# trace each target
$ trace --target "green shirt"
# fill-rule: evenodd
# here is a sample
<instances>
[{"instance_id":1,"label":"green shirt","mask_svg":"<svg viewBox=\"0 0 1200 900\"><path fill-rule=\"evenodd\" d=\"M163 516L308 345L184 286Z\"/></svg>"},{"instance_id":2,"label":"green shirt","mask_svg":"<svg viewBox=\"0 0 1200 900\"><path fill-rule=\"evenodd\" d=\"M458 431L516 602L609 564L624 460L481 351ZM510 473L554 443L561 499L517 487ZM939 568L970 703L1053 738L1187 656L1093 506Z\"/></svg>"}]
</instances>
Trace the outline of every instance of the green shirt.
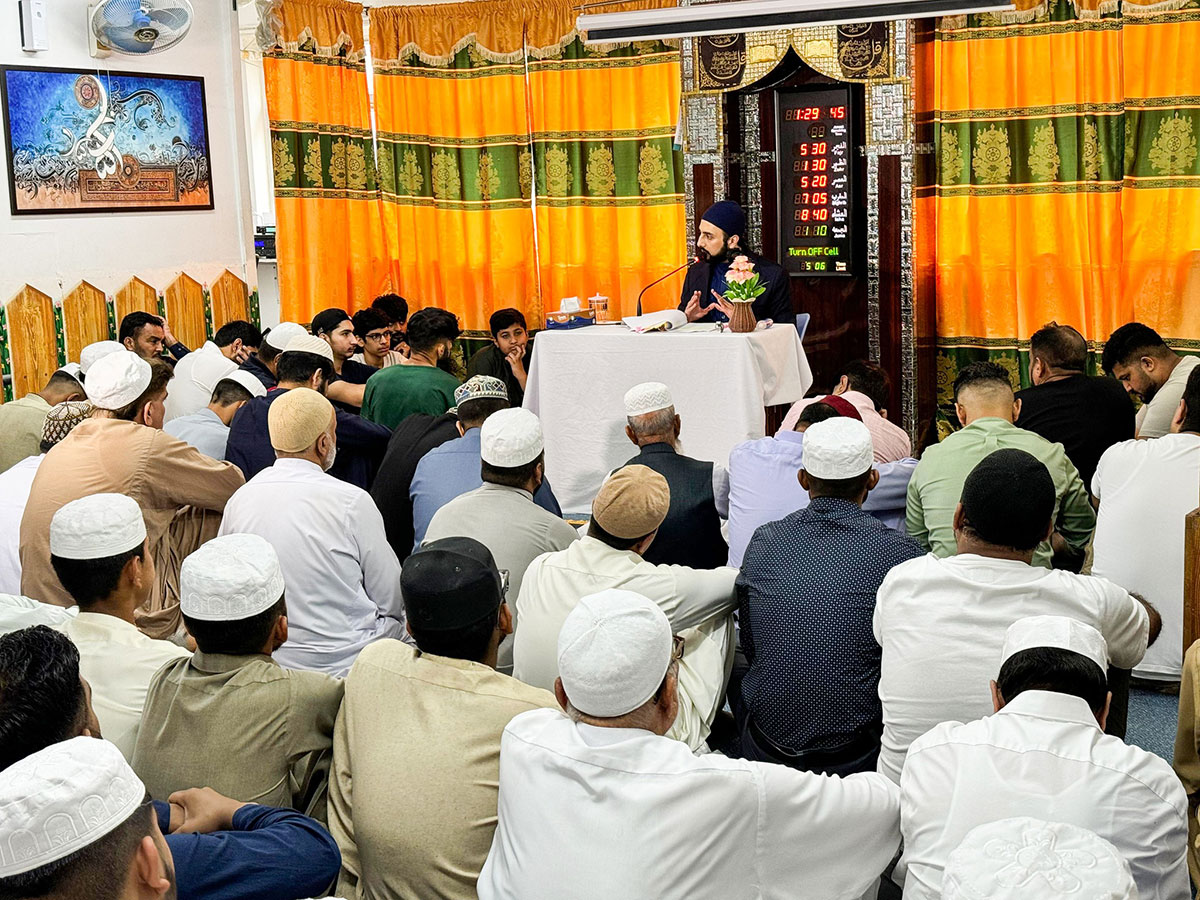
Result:
<instances>
[{"instance_id":1,"label":"green shirt","mask_svg":"<svg viewBox=\"0 0 1200 900\"><path fill-rule=\"evenodd\" d=\"M367 420L385 425L393 430L408 416L419 413L440 417L455 405L454 392L460 383L454 376L436 367L409 364L387 367L375 373L367 380L361 414Z\"/></svg>"},{"instance_id":2,"label":"green shirt","mask_svg":"<svg viewBox=\"0 0 1200 900\"><path fill-rule=\"evenodd\" d=\"M953 518L967 476L980 461L995 450L1013 448L1027 451L1045 464L1054 482L1056 494L1054 520L1056 529L1073 548L1083 549L1090 539L1097 520L1086 489L1062 445L1020 428L1005 419L991 417L978 419L941 442L926 449L909 483L907 497L907 531L914 539L940 557L953 556L957 550L953 527ZM1052 553L1049 542L1044 542L1034 551L1033 564L1049 568Z\"/></svg>"}]
</instances>

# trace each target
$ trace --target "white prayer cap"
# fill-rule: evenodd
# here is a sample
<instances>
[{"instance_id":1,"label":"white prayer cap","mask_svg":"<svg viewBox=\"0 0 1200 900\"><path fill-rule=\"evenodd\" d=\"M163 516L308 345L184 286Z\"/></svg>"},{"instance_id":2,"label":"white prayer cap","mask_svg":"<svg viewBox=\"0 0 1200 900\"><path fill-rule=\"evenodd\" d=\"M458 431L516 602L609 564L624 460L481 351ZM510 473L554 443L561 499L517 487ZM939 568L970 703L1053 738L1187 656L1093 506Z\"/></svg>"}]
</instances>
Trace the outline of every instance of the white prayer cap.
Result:
<instances>
[{"instance_id":1,"label":"white prayer cap","mask_svg":"<svg viewBox=\"0 0 1200 900\"><path fill-rule=\"evenodd\" d=\"M59 371L64 372L69 375L74 379L82 384L81 374L82 370L80 364L75 362L69 362L60 367Z\"/></svg>"},{"instance_id":2,"label":"white prayer cap","mask_svg":"<svg viewBox=\"0 0 1200 900\"><path fill-rule=\"evenodd\" d=\"M673 399L669 389L665 384L654 382L647 382L635 386L624 394L624 404L627 417L632 417L673 407Z\"/></svg>"},{"instance_id":3,"label":"white prayer cap","mask_svg":"<svg viewBox=\"0 0 1200 900\"><path fill-rule=\"evenodd\" d=\"M481 428L481 459L490 465L503 468L514 468L533 462L544 449L543 434L538 417L530 411L522 408L508 408L494 412L484 422Z\"/></svg>"},{"instance_id":4,"label":"white prayer cap","mask_svg":"<svg viewBox=\"0 0 1200 900\"><path fill-rule=\"evenodd\" d=\"M309 334L303 326L293 322L282 322L270 329L267 335L263 338L263 342L278 350L284 350L292 338Z\"/></svg>"},{"instance_id":5,"label":"white prayer cap","mask_svg":"<svg viewBox=\"0 0 1200 900\"><path fill-rule=\"evenodd\" d=\"M573 707L586 715L605 718L624 715L638 708L651 699L661 684L671 661L673 638L670 623L661 609L645 596L631 591L611 589L583 597L565 619L558 638L558 666L564 689Z\"/></svg>"},{"instance_id":6,"label":"white prayer cap","mask_svg":"<svg viewBox=\"0 0 1200 900\"><path fill-rule=\"evenodd\" d=\"M306 332L290 338L283 352L306 352L320 356L333 363L334 361L331 344Z\"/></svg>"},{"instance_id":7,"label":"white prayer cap","mask_svg":"<svg viewBox=\"0 0 1200 900\"><path fill-rule=\"evenodd\" d=\"M203 621L233 621L247 619L272 607L284 593L284 581L276 552L270 543L259 535L232 533L212 539L184 559L180 572L180 607L184 616Z\"/></svg>"},{"instance_id":8,"label":"white prayer cap","mask_svg":"<svg viewBox=\"0 0 1200 900\"><path fill-rule=\"evenodd\" d=\"M120 353L111 353L94 362L87 375L85 389L89 399L98 408L108 410L120 410L137 400L151 383L152 369L148 361L131 352L123 349Z\"/></svg>"},{"instance_id":9,"label":"white prayer cap","mask_svg":"<svg viewBox=\"0 0 1200 900\"><path fill-rule=\"evenodd\" d=\"M235 382L251 393L252 397L261 397L266 395L266 388L260 380L249 372L239 368L222 376L217 382L228 380Z\"/></svg>"},{"instance_id":10,"label":"white prayer cap","mask_svg":"<svg viewBox=\"0 0 1200 900\"><path fill-rule=\"evenodd\" d=\"M81 373L86 375L94 363L105 356L122 351L126 349L120 342L109 340L95 342L84 347L81 352L79 365Z\"/></svg>"},{"instance_id":11,"label":"white prayer cap","mask_svg":"<svg viewBox=\"0 0 1200 900\"><path fill-rule=\"evenodd\" d=\"M0 879L29 872L69 856L93 844L127 821L146 799L146 789L115 746L99 738L82 736L51 745L20 760L0 772ZM147 834L150 827L147 811Z\"/></svg>"},{"instance_id":12,"label":"white prayer cap","mask_svg":"<svg viewBox=\"0 0 1200 900\"><path fill-rule=\"evenodd\" d=\"M943 874L942 900L1059 900L1064 897L1085 897L1091 900L1138 900L1139 896L1128 863L1112 844L1091 831L1074 825L1021 817L983 824L972 829L947 859Z\"/></svg>"},{"instance_id":13,"label":"white prayer cap","mask_svg":"<svg viewBox=\"0 0 1200 900\"><path fill-rule=\"evenodd\" d=\"M870 432L863 422L848 417L837 417L809 425L804 433L802 452L802 467L813 477L826 480L839 480L857 477L868 471L873 466L874 452Z\"/></svg>"},{"instance_id":14,"label":"white prayer cap","mask_svg":"<svg viewBox=\"0 0 1200 900\"><path fill-rule=\"evenodd\" d=\"M124 494L112 493L98 493L69 502L54 513L50 527L50 551L53 556L76 560L100 559L119 555L140 547L146 539L147 533L142 511L137 502Z\"/></svg>"},{"instance_id":15,"label":"white prayer cap","mask_svg":"<svg viewBox=\"0 0 1200 900\"><path fill-rule=\"evenodd\" d=\"M1094 627L1070 617L1042 615L1023 618L1010 625L1006 633L1002 652L1001 665L1018 652L1039 647L1066 649L1081 654L1096 663L1103 672L1107 671L1109 657L1105 638Z\"/></svg>"}]
</instances>

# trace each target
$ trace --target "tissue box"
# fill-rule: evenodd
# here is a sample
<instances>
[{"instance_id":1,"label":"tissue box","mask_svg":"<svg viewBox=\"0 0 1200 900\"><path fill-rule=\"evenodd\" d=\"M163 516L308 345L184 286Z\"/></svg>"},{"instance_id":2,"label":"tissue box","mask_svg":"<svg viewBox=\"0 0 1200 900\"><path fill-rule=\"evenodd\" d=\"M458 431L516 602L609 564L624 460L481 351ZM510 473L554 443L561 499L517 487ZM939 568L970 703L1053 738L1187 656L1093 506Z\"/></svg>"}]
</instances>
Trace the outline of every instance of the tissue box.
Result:
<instances>
[{"instance_id":1,"label":"tissue box","mask_svg":"<svg viewBox=\"0 0 1200 900\"><path fill-rule=\"evenodd\" d=\"M546 330L555 330L579 328L595 324L595 311L589 308L576 311L556 311L546 314Z\"/></svg>"}]
</instances>

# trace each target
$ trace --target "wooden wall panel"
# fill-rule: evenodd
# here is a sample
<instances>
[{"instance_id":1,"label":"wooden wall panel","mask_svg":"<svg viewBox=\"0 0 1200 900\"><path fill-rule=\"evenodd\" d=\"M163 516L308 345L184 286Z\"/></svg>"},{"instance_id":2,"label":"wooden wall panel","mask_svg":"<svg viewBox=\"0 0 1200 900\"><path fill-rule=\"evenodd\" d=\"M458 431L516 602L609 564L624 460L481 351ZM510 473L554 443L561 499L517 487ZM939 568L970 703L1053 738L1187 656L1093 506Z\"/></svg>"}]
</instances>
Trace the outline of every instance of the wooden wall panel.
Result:
<instances>
[{"instance_id":1,"label":"wooden wall panel","mask_svg":"<svg viewBox=\"0 0 1200 900\"><path fill-rule=\"evenodd\" d=\"M203 345L206 339L205 312L205 303L202 285L185 273L181 273L166 289L165 294L166 313L173 334L188 348L195 349Z\"/></svg>"},{"instance_id":2,"label":"wooden wall panel","mask_svg":"<svg viewBox=\"0 0 1200 900\"><path fill-rule=\"evenodd\" d=\"M109 339L106 296L103 291L86 281L82 281L64 297L62 305L67 356L68 360L78 361L82 348L92 343Z\"/></svg>"},{"instance_id":3,"label":"wooden wall panel","mask_svg":"<svg viewBox=\"0 0 1200 900\"><path fill-rule=\"evenodd\" d=\"M210 290L213 309L213 322L214 332L229 321L240 320L249 321L249 309L247 284L227 269L213 284Z\"/></svg>"},{"instance_id":4,"label":"wooden wall panel","mask_svg":"<svg viewBox=\"0 0 1200 900\"><path fill-rule=\"evenodd\" d=\"M58 366L53 300L50 296L27 284L7 306L7 316L13 379L13 396L18 399L42 388Z\"/></svg>"},{"instance_id":5,"label":"wooden wall panel","mask_svg":"<svg viewBox=\"0 0 1200 900\"><path fill-rule=\"evenodd\" d=\"M151 286L137 277L133 278L115 293L116 318L118 329L123 318L132 312L140 310L158 316L158 298L156 290Z\"/></svg>"}]
</instances>

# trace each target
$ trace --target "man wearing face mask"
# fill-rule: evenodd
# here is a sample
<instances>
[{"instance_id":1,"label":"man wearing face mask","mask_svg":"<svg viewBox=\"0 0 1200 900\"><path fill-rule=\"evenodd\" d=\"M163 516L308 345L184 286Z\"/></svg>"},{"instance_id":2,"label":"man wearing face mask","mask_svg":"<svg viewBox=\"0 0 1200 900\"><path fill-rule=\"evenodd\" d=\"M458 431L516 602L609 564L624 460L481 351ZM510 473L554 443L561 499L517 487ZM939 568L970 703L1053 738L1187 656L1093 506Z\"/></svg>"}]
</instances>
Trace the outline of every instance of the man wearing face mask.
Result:
<instances>
[{"instance_id":1,"label":"man wearing face mask","mask_svg":"<svg viewBox=\"0 0 1200 900\"><path fill-rule=\"evenodd\" d=\"M399 588L400 564L388 543L381 514L368 493L327 474L337 454L337 419L331 402L314 390L297 386L273 402L268 412L269 435L277 458L275 464L258 473L233 495L226 507L220 534L247 533L262 536L275 548L283 571L292 639L275 653L276 662L288 668L307 669L344 677L360 651L371 642L383 637L404 638L404 613Z\"/></svg>"},{"instance_id":2,"label":"man wearing face mask","mask_svg":"<svg viewBox=\"0 0 1200 900\"><path fill-rule=\"evenodd\" d=\"M439 417L454 405L454 392L460 380L448 371L455 341L461 332L456 316L445 310L431 307L417 311L409 320L406 332L411 355L407 365L392 366L381 370L370 377L366 385L361 412L364 418L393 429L409 416L418 413Z\"/></svg>"},{"instance_id":3,"label":"man wearing face mask","mask_svg":"<svg viewBox=\"0 0 1200 900\"><path fill-rule=\"evenodd\" d=\"M733 306L723 298L728 287L726 274L735 257L745 256L752 262L765 290L753 303L753 312L757 320L770 319L775 323L794 325L795 321L788 275L782 267L753 252L745 244L746 218L743 210L735 201L723 200L712 205L703 215L697 234L697 261L688 268L678 309L684 311L689 322L726 322L731 318Z\"/></svg>"}]
</instances>

